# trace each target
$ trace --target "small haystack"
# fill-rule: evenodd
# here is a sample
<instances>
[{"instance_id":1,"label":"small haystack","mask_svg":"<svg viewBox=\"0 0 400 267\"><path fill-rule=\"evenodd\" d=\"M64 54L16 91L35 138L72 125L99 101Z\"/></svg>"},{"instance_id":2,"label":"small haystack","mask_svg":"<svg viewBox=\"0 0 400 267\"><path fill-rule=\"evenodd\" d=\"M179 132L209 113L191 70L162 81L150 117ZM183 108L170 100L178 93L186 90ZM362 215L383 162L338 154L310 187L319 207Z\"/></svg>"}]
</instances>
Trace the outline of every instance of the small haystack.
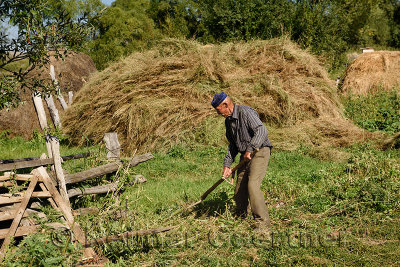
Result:
<instances>
[{"instance_id":1,"label":"small haystack","mask_svg":"<svg viewBox=\"0 0 400 267\"><path fill-rule=\"evenodd\" d=\"M65 59L64 61L51 58L51 63L55 69L55 73L60 85L61 90L65 98L68 99L67 95L68 91L77 92L88 79L90 74L96 71L96 68L92 60L88 55L81 53L77 53L71 52ZM22 136L28 139L31 138L34 130L40 131L39 123L32 100L32 92L27 89L20 93L20 97L23 102L19 107L9 110L0 110L0 132L7 130L9 131L11 136ZM49 72L49 65L43 70L33 70L29 75L29 77L34 77L40 75L41 79L45 79L51 84L51 78ZM62 109L58 103L57 108L61 113ZM48 121L50 117L46 108ZM47 106L43 100L45 108Z\"/></svg>"},{"instance_id":2,"label":"small haystack","mask_svg":"<svg viewBox=\"0 0 400 267\"><path fill-rule=\"evenodd\" d=\"M65 113L63 123L65 132L77 142L81 141L83 135L96 142L102 141L105 132L116 131L123 144L125 152L134 150L145 151L167 148L177 143L191 141L212 145L223 142L223 119L218 117L210 105L213 94L223 91L230 95L236 103L249 105L256 109L264 122L275 127L290 127L306 121L312 121L322 117L329 118L329 121L344 121L333 83L317 59L287 39L275 39L266 41L254 41L246 43L233 43L203 46L194 41L168 40L164 41L155 49L141 53L135 53L95 75L78 94L72 108ZM352 139L363 133L360 131L356 134L352 134ZM271 139L279 140L271 133Z\"/></svg>"},{"instance_id":3,"label":"small haystack","mask_svg":"<svg viewBox=\"0 0 400 267\"><path fill-rule=\"evenodd\" d=\"M341 91L358 95L364 95L382 88L387 90L391 90L395 87L400 88L400 51L376 51L378 52L364 53L357 57L354 61L348 68L346 72Z\"/></svg>"}]
</instances>

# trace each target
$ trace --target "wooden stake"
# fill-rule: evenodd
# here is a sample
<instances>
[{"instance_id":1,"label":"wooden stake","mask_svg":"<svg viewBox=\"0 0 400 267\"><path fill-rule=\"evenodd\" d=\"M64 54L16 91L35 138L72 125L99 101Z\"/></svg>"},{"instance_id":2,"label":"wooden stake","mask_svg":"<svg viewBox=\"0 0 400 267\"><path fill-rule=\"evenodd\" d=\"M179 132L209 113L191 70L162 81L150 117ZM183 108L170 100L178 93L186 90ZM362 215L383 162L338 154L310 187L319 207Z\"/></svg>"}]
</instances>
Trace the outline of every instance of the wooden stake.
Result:
<instances>
[{"instance_id":1,"label":"wooden stake","mask_svg":"<svg viewBox=\"0 0 400 267\"><path fill-rule=\"evenodd\" d=\"M48 126L45 112L41 96L41 94L37 91L33 93L33 100L34 104L37 114L39 121L40 126L42 130L44 130L48 128Z\"/></svg>"},{"instance_id":2,"label":"wooden stake","mask_svg":"<svg viewBox=\"0 0 400 267\"><path fill-rule=\"evenodd\" d=\"M28 188L26 192L23 200L20 206L15 215L15 217L5 239L4 240L1 249L3 253L5 248L10 242L10 238L15 235L16 231L17 228L22 218L30 199L38 180L38 176L34 176L31 180Z\"/></svg>"},{"instance_id":3,"label":"wooden stake","mask_svg":"<svg viewBox=\"0 0 400 267\"><path fill-rule=\"evenodd\" d=\"M55 75L54 65L50 65L50 75L55 86L56 86L57 96L57 97L59 100L64 111L65 110L68 108L68 107L66 103L62 94L61 93L60 87L57 79Z\"/></svg>"},{"instance_id":4,"label":"wooden stake","mask_svg":"<svg viewBox=\"0 0 400 267\"><path fill-rule=\"evenodd\" d=\"M119 160L120 158L120 148L121 148L119 143L117 133L115 132L114 132L105 133L105 134L103 139L106 145L107 151L108 149L107 158L109 160Z\"/></svg>"},{"instance_id":5,"label":"wooden stake","mask_svg":"<svg viewBox=\"0 0 400 267\"><path fill-rule=\"evenodd\" d=\"M68 102L69 106L71 106L73 101L73 91L69 91L68 94Z\"/></svg>"},{"instance_id":6,"label":"wooden stake","mask_svg":"<svg viewBox=\"0 0 400 267\"><path fill-rule=\"evenodd\" d=\"M59 187L60 187L60 193L61 195L68 204L69 206L70 204L66 187L66 184L63 169L62 169L60 153L59 148L59 141L57 137L53 136L49 136L50 141L52 150L52 153L54 161L54 167Z\"/></svg>"},{"instance_id":7,"label":"wooden stake","mask_svg":"<svg viewBox=\"0 0 400 267\"><path fill-rule=\"evenodd\" d=\"M45 100L47 104L49 111L55 127L61 128L61 123L58 111L55 105L53 97L51 94L47 94L45 97Z\"/></svg>"}]
</instances>

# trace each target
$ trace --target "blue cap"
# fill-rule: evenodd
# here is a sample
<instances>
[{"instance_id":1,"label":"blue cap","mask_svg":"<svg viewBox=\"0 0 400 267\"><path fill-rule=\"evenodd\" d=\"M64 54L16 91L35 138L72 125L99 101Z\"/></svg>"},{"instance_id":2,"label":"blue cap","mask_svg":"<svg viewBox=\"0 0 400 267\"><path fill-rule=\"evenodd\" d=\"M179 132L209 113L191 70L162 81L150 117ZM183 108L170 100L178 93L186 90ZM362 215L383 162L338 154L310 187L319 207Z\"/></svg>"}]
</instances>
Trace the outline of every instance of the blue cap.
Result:
<instances>
[{"instance_id":1,"label":"blue cap","mask_svg":"<svg viewBox=\"0 0 400 267\"><path fill-rule=\"evenodd\" d=\"M214 108L218 107L225 99L227 96L227 94L223 92L222 92L220 93L219 93L214 96L212 101L211 104Z\"/></svg>"}]
</instances>

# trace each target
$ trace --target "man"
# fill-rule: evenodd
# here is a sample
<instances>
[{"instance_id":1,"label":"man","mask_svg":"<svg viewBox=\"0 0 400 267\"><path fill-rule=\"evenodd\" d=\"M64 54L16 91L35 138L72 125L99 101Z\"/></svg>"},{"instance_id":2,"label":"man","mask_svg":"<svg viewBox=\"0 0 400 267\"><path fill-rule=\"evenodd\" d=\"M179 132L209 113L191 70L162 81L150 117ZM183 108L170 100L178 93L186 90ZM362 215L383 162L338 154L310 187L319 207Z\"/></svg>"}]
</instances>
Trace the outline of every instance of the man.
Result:
<instances>
[{"instance_id":1,"label":"man","mask_svg":"<svg viewBox=\"0 0 400 267\"><path fill-rule=\"evenodd\" d=\"M241 156L240 160L246 160L247 162L244 166L237 171L237 180L234 198L236 203L237 215L243 218L247 217L247 208L250 199L251 210L255 221L254 227L258 230L268 230L270 227L270 222L267 207L265 203L264 195L260 188L268 166L272 145L268 138L268 133L266 128L261 121L256 111L250 107L245 105L235 105L229 97L223 92L215 95L211 103L212 106L216 109L217 113L225 117L226 136L229 142L227 153L224 160L223 178L229 177L232 172L231 166L237 154L240 152Z\"/></svg>"}]
</instances>

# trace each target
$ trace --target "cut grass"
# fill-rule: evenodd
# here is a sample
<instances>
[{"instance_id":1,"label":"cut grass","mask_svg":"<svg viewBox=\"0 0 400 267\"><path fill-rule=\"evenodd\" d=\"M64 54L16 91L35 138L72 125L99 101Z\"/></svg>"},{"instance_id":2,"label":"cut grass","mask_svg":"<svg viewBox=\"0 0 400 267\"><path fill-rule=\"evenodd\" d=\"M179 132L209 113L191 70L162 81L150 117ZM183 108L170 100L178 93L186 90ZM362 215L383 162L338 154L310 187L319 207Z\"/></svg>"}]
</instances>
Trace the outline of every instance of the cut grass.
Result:
<instances>
[{"instance_id":1,"label":"cut grass","mask_svg":"<svg viewBox=\"0 0 400 267\"><path fill-rule=\"evenodd\" d=\"M274 233L274 241L256 236L251 229L251 219L241 220L234 218L233 187L224 182L201 204L192 211L170 216L181 207L196 201L214 182L220 178L225 148L213 147L174 147L166 153L155 153L155 158L129 170L121 170L118 176L107 177L111 180L118 179L123 187L119 194L103 196L85 196L72 201L74 208L94 206L101 208L100 215L79 216L78 220L90 239L127 231L177 225L175 230L155 236L132 238L98 247L110 261L109 266L189 265L198 266L233 266L298 265L302 266L319 265L397 265L400 261L400 215L399 211L400 195L400 152L395 150L384 152L378 151L367 145L349 148L350 159L346 162L329 162L310 157L305 149L290 152L274 150L262 188L267 200ZM147 183L132 186L128 185L139 172L147 178ZM120 212L127 209L128 216L117 216ZM79 160L73 168L79 168Z\"/></svg>"}]
</instances>

